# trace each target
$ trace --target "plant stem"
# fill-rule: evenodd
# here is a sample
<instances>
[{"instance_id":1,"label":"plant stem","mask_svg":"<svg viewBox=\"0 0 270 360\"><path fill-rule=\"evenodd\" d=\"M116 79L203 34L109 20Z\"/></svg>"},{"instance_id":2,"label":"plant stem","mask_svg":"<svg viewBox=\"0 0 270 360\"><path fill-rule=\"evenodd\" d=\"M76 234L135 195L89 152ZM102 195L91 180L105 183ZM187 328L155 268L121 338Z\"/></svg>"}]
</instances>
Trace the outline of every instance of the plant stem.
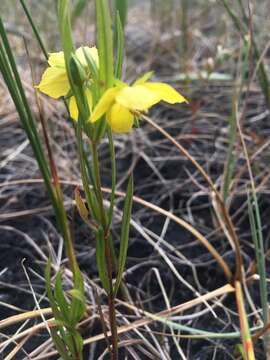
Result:
<instances>
[{"instance_id":1,"label":"plant stem","mask_svg":"<svg viewBox=\"0 0 270 360\"><path fill-rule=\"evenodd\" d=\"M31 26L35 36L38 42L41 49L46 60L48 59L48 54L44 44L41 38L38 30L28 9L28 8L25 3L25 0L20 0L20 2L22 6L28 20Z\"/></svg>"},{"instance_id":2,"label":"plant stem","mask_svg":"<svg viewBox=\"0 0 270 360\"><path fill-rule=\"evenodd\" d=\"M237 304L240 323L240 329L243 347L244 348L244 352L245 360L255 360L255 358L252 339L251 336L246 312L245 307L242 291L241 283L237 280L235 283L235 288L236 302Z\"/></svg>"},{"instance_id":3,"label":"plant stem","mask_svg":"<svg viewBox=\"0 0 270 360\"><path fill-rule=\"evenodd\" d=\"M100 166L98 157L97 144L96 142L92 142L91 146L93 161L93 174L95 178L95 182L97 194L96 194L99 205L101 218L100 219L104 234L104 247L107 272L109 283L108 296L109 314L111 333L111 341L112 345L111 360L118 360L118 340L117 327L115 307L115 297L113 289L113 267L112 254L110 244L110 230L107 224L105 209L104 210L100 173Z\"/></svg>"}]
</instances>

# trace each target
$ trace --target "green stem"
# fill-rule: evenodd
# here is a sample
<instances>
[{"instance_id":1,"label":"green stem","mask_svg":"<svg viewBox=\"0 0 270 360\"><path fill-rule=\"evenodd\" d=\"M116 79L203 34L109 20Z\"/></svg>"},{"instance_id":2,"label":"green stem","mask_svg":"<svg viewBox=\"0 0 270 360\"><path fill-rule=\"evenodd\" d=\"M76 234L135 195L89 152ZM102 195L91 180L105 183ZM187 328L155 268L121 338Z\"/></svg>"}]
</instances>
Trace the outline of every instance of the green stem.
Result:
<instances>
[{"instance_id":1,"label":"green stem","mask_svg":"<svg viewBox=\"0 0 270 360\"><path fill-rule=\"evenodd\" d=\"M84 192L85 192L86 200L90 213L91 211L91 215L96 221L99 217L99 212L95 205L96 201L96 199L95 195L91 190L89 184L93 183L93 180L89 178L89 173L87 168L87 164L88 164L85 152L83 146L82 131L82 127L80 119L76 127L76 132L78 148L80 167L81 174Z\"/></svg>"},{"instance_id":2,"label":"green stem","mask_svg":"<svg viewBox=\"0 0 270 360\"><path fill-rule=\"evenodd\" d=\"M101 219L100 219L103 230L104 236L104 248L106 264L109 286L108 297L109 313L111 332L112 351L111 356L112 360L118 360L118 340L117 327L115 307L115 297L113 289L113 258L110 243L110 229L107 223L105 209L104 210L102 191L100 172L100 167L96 142L92 142L91 145L92 154L93 162L93 174L95 178L95 182L97 194L97 200L99 204Z\"/></svg>"},{"instance_id":3,"label":"green stem","mask_svg":"<svg viewBox=\"0 0 270 360\"><path fill-rule=\"evenodd\" d=\"M39 44L45 58L48 59L48 54L44 44L41 38L30 13L26 5L24 0L20 0L20 2L22 6L28 20L31 26L35 36Z\"/></svg>"},{"instance_id":4,"label":"green stem","mask_svg":"<svg viewBox=\"0 0 270 360\"><path fill-rule=\"evenodd\" d=\"M95 182L96 194L99 206L101 219L100 217L100 219L104 232L108 231L107 230L107 226L106 215L105 210L103 204L103 199L101 185L100 168L98 154L97 147L97 143L92 141L91 146L92 153L93 167L93 173L95 180Z\"/></svg>"},{"instance_id":5,"label":"green stem","mask_svg":"<svg viewBox=\"0 0 270 360\"><path fill-rule=\"evenodd\" d=\"M111 161L111 189L110 206L108 216L108 227L111 225L113 214L115 198L116 184L116 166L115 151L113 139L112 131L110 127L108 127L107 133L108 135L109 145Z\"/></svg>"}]
</instances>

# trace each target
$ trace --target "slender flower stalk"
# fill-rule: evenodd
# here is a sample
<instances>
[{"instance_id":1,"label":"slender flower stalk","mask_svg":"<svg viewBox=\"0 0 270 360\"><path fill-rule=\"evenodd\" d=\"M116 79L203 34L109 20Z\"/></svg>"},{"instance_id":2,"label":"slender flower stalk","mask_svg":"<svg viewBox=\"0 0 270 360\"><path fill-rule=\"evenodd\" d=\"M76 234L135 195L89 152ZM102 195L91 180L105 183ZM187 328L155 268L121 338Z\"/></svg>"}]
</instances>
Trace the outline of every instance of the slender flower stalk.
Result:
<instances>
[{"instance_id":1,"label":"slender flower stalk","mask_svg":"<svg viewBox=\"0 0 270 360\"><path fill-rule=\"evenodd\" d=\"M101 216L101 224L104 236L104 247L105 251L104 256L105 256L109 287L108 290L108 295L109 315L112 337L112 359L118 359L118 348L117 341L118 343L117 331L117 327L115 305L115 298L113 284L113 257L111 251L109 240L110 236L110 230L108 227L103 201L102 188L100 176L100 167L98 154L97 147L96 143L92 143L91 150L92 148L93 166L93 172L95 176L96 183L97 189L97 198L99 205Z\"/></svg>"}]
</instances>

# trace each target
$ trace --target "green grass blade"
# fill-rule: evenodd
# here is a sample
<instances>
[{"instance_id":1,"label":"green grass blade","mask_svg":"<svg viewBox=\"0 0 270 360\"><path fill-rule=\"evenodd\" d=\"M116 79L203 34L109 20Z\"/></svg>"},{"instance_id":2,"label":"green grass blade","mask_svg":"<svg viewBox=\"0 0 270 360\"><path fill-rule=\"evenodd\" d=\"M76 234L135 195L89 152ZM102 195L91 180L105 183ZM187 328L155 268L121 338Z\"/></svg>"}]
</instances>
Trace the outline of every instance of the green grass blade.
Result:
<instances>
[{"instance_id":1,"label":"green grass blade","mask_svg":"<svg viewBox=\"0 0 270 360\"><path fill-rule=\"evenodd\" d=\"M78 267L75 272L74 279L74 289L70 290L69 293L71 294L72 298L70 309L70 320L71 326L75 327L78 322L83 318L86 308L86 303L84 291L84 279Z\"/></svg>"},{"instance_id":2,"label":"green grass blade","mask_svg":"<svg viewBox=\"0 0 270 360\"><path fill-rule=\"evenodd\" d=\"M109 143L110 156L111 162L111 188L110 205L108 213L108 227L111 225L113 217L114 206L115 200L116 180L116 166L115 149L113 140L113 136L111 128L108 128L107 131Z\"/></svg>"},{"instance_id":3,"label":"green grass blade","mask_svg":"<svg viewBox=\"0 0 270 360\"><path fill-rule=\"evenodd\" d=\"M252 193L251 197L248 197L248 203L249 217L252 234L252 239L254 243L255 248L256 260L257 267L259 275L260 299L262 308L263 320L264 325L268 324L269 319L268 304L267 297L268 299L267 292L267 280L265 262L265 255L263 238L261 220L258 202L256 194Z\"/></svg>"},{"instance_id":4,"label":"green grass blade","mask_svg":"<svg viewBox=\"0 0 270 360\"><path fill-rule=\"evenodd\" d=\"M58 0L58 19L59 27L61 42L63 50L64 51L65 63L69 78L69 80L71 79L70 60L72 55L75 51L72 37L71 28L70 11L69 0Z\"/></svg>"},{"instance_id":5,"label":"green grass blade","mask_svg":"<svg viewBox=\"0 0 270 360\"><path fill-rule=\"evenodd\" d=\"M133 193L134 187L132 174L129 179L128 186L125 199L123 214L121 230L120 247L118 262L118 269L116 281L114 288L114 293L117 294L122 278L126 261L128 245L129 237L130 226L132 206L133 202Z\"/></svg>"},{"instance_id":6,"label":"green grass blade","mask_svg":"<svg viewBox=\"0 0 270 360\"><path fill-rule=\"evenodd\" d=\"M121 79L122 77L122 71L124 56L124 50L125 44L123 28L120 17L119 13L118 12L116 16L115 33L116 44L115 46L117 54L116 58L115 73L115 78L117 79Z\"/></svg>"},{"instance_id":7,"label":"green grass blade","mask_svg":"<svg viewBox=\"0 0 270 360\"><path fill-rule=\"evenodd\" d=\"M115 16L116 18L119 13L119 15L122 27L124 29L127 20L128 6L128 0L115 0Z\"/></svg>"},{"instance_id":8,"label":"green grass blade","mask_svg":"<svg viewBox=\"0 0 270 360\"><path fill-rule=\"evenodd\" d=\"M111 26L111 19L109 7L108 0L96 0L96 8L97 30L97 39L99 55L100 62L99 67L99 75L100 91L99 95L101 96L107 88L113 87L114 81L114 74L113 41L113 36ZM107 124L104 116L103 119L97 124L95 129L95 133L93 137L94 141L97 142L102 138L106 130Z\"/></svg>"},{"instance_id":9,"label":"green grass blade","mask_svg":"<svg viewBox=\"0 0 270 360\"><path fill-rule=\"evenodd\" d=\"M65 241L66 249L70 262L72 268L76 261L74 255L68 222L64 206L62 193L60 185L57 181L56 169L51 166L51 171L50 169L47 158L45 154L40 136L38 132L37 127L24 91L14 58L3 25L1 18L0 21L0 34L1 38L0 57L0 68L10 93L20 117L23 126L28 137L40 169L46 187L55 212L57 222ZM52 182L52 178L54 179L54 183ZM49 148L47 148L48 152L49 154Z\"/></svg>"},{"instance_id":10,"label":"green grass blade","mask_svg":"<svg viewBox=\"0 0 270 360\"><path fill-rule=\"evenodd\" d=\"M101 216L97 205L97 201L95 191L95 186L91 172L90 166L86 155L83 143L81 124L79 122L76 129L76 133L78 148L80 167L82 181L86 199L87 204L93 218L93 219L98 220Z\"/></svg>"},{"instance_id":11,"label":"green grass blade","mask_svg":"<svg viewBox=\"0 0 270 360\"><path fill-rule=\"evenodd\" d=\"M54 344L58 352L62 358L64 360L71 360L67 350L66 345L59 335L57 333L57 329L52 329L51 332L52 337L54 342Z\"/></svg>"},{"instance_id":12,"label":"green grass blade","mask_svg":"<svg viewBox=\"0 0 270 360\"><path fill-rule=\"evenodd\" d=\"M70 314L69 309L69 305L65 297L62 285L61 272L62 271L58 271L56 276L55 283L54 297L57 303L61 313L62 320L67 324L69 323Z\"/></svg>"},{"instance_id":13,"label":"green grass blade","mask_svg":"<svg viewBox=\"0 0 270 360\"><path fill-rule=\"evenodd\" d=\"M238 331L224 333L212 332L199 329L188 326L187 325L179 324L179 322L175 322L159 316L157 315L152 314L148 312L145 312L145 315L153 320L161 323L164 325L179 331L183 332L187 332L187 333L192 335L192 337L197 338L204 339L202 338L211 339L238 339L241 337L241 333ZM262 328L259 326L255 327L250 329L251 333L255 333Z\"/></svg>"},{"instance_id":14,"label":"green grass blade","mask_svg":"<svg viewBox=\"0 0 270 360\"><path fill-rule=\"evenodd\" d=\"M1 39L0 56L0 70L7 85L11 96L18 112L23 126L26 132L35 155L41 172L48 192L55 209L57 208L56 200L51 181L51 176L46 157L44 153L34 119L29 106L18 72L17 68L1 18L0 19L0 35Z\"/></svg>"},{"instance_id":15,"label":"green grass blade","mask_svg":"<svg viewBox=\"0 0 270 360\"><path fill-rule=\"evenodd\" d=\"M233 151L234 149L236 138L237 132L236 117L235 112L233 109L233 113L229 118L229 144L227 154L227 160L225 166L223 179L223 187L222 185L223 197L225 204L227 200L229 195L229 189L233 178L233 174L236 162L236 159Z\"/></svg>"},{"instance_id":16,"label":"green grass blade","mask_svg":"<svg viewBox=\"0 0 270 360\"><path fill-rule=\"evenodd\" d=\"M45 46L41 38L38 30L36 26L29 10L27 6L26 5L25 0L20 0L20 2L22 6L26 16L31 26L35 36L43 53L45 58L48 59L48 54Z\"/></svg>"},{"instance_id":17,"label":"green grass blade","mask_svg":"<svg viewBox=\"0 0 270 360\"><path fill-rule=\"evenodd\" d=\"M54 298L53 291L51 285L51 258L49 257L45 270L45 282L47 295L49 299L53 314L55 318L55 320L62 320L62 316L58 308Z\"/></svg>"},{"instance_id":18,"label":"green grass blade","mask_svg":"<svg viewBox=\"0 0 270 360\"><path fill-rule=\"evenodd\" d=\"M96 13L98 32L98 44L100 63L100 81L103 86L103 91L112 86L114 81L113 60L113 39L111 27L111 19L107 0L96 0Z\"/></svg>"},{"instance_id":19,"label":"green grass blade","mask_svg":"<svg viewBox=\"0 0 270 360\"><path fill-rule=\"evenodd\" d=\"M102 283L103 287L107 292L108 294L109 290L109 279L108 274L106 269L105 250L104 237L104 233L102 229L101 228L97 231L96 236L96 258L99 275L99 277Z\"/></svg>"}]
</instances>

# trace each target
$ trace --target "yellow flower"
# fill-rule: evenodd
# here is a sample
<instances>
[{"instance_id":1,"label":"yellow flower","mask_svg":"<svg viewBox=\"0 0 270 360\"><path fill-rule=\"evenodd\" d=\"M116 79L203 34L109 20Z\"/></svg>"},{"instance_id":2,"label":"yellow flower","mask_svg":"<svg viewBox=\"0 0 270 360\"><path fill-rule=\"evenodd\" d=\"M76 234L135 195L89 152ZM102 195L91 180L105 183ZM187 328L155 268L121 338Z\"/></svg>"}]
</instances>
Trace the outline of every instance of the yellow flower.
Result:
<instances>
[{"instance_id":1,"label":"yellow flower","mask_svg":"<svg viewBox=\"0 0 270 360\"><path fill-rule=\"evenodd\" d=\"M99 120L106 113L106 119L113 131L121 133L130 131L134 123L135 117L139 117L140 113L146 112L154 105L163 100L168 103L173 104L187 102L187 101L184 97L168 84L157 82L146 82L147 76L144 77L136 81L132 86L122 83L113 88L108 89L103 95L99 101L92 114L90 120L92 122Z\"/></svg>"},{"instance_id":2,"label":"yellow flower","mask_svg":"<svg viewBox=\"0 0 270 360\"><path fill-rule=\"evenodd\" d=\"M40 91L53 98L57 99L62 96L67 96L70 91L70 86L66 69L64 55L63 51L55 53L49 54L49 60L48 58L49 67L45 71L42 76L40 84L36 86ZM83 49L91 55L97 66L99 65L98 51L96 47L81 47L76 50L76 55L78 59L83 67L87 68L87 61L85 57ZM74 96L71 96L69 102L69 107L70 115L74 120L78 120L78 110L75 98ZM92 97L90 91L86 89L86 95L90 110L92 107Z\"/></svg>"}]
</instances>

